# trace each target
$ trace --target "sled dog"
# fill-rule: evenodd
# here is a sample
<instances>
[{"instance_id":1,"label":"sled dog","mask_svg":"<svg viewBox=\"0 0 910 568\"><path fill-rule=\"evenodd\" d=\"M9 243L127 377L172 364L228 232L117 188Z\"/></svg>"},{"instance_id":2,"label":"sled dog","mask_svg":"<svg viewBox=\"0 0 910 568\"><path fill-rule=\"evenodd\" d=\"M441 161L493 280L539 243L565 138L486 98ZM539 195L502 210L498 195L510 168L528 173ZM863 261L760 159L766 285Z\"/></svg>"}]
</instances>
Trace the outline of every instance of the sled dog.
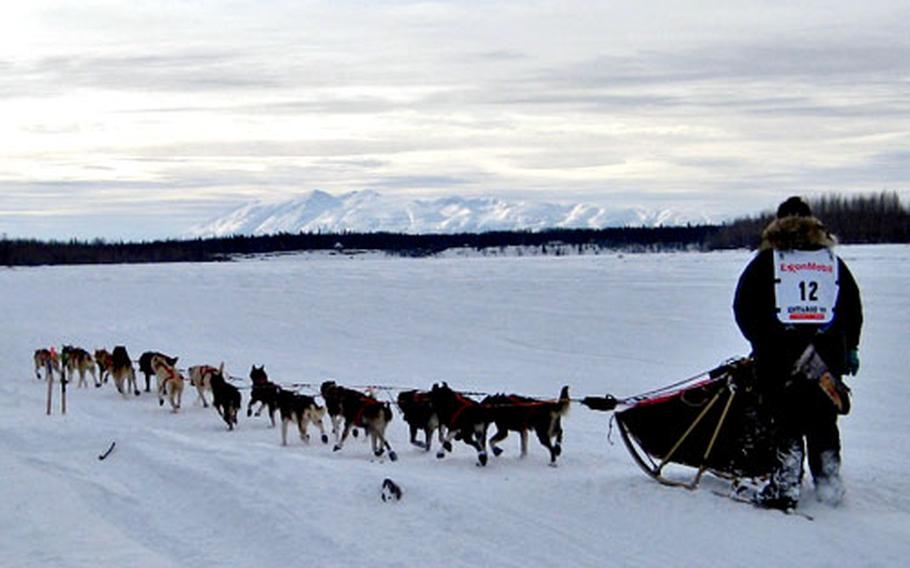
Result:
<instances>
[{"instance_id":1,"label":"sled dog","mask_svg":"<svg viewBox=\"0 0 910 568\"><path fill-rule=\"evenodd\" d=\"M439 418L433 405L429 391L407 390L399 393L397 400L398 406L402 413L404 421L409 424L410 438L410 443L427 451L431 449L433 433L438 431L440 445L444 442L444 428L440 423ZM422 442L417 440L418 431L422 431L426 439Z\"/></svg>"},{"instance_id":2,"label":"sled dog","mask_svg":"<svg viewBox=\"0 0 910 568\"><path fill-rule=\"evenodd\" d=\"M253 415L253 405L257 402L261 403L255 413L255 416L259 417L264 407L268 409L271 427L275 427L275 411L277 407L277 399L280 388L278 385L270 381L266 372L263 366L258 367L252 366L249 376L252 384L249 402L247 408L247 417Z\"/></svg>"},{"instance_id":3,"label":"sled dog","mask_svg":"<svg viewBox=\"0 0 910 568\"><path fill-rule=\"evenodd\" d=\"M317 404L314 397L297 393L280 388L277 395L277 403L282 423L282 445L287 446L287 432L290 422L296 423L301 440L308 443L310 438L307 430L309 423L315 426L320 430L322 443L328 443L328 437L325 432L322 419L325 414L325 408Z\"/></svg>"},{"instance_id":4,"label":"sled dog","mask_svg":"<svg viewBox=\"0 0 910 568\"><path fill-rule=\"evenodd\" d=\"M484 398L480 404L488 408L490 420L496 425L497 431L489 440L494 455L499 456L503 451L497 444L505 439L511 430L519 433L521 441L521 457L527 456L528 436L529 430L533 430L539 441L550 452L550 465L555 465L556 459L561 453L562 434L561 419L568 411L570 403L568 386L564 386L557 400L542 400L516 395L496 394Z\"/></svg>"},{"instance_id":5,"label":"sled dog","mask_svg":"<svg viewBox=\"0 0 910 568\"><path fill-rule=\"evenodd\" d=\"M167 397L172 409L173 414L179 411L184 385L184 378L176 368L169 363L169 358L156 354L151 357L150 365L156 375L159 406L163 406L165 401L165 395Z\"/></svg>"},{"instance_id":6,"label":"sled dog","mask_svg":"<svg viewBox=\"0 0 910 568\"><path fill-rule=\"evenodd\" d=\"M100 387L95 371L95 364L92 355L87 351L81 348L65 345L62 349L62 357L67 376L71 381L74 374L78 373L79 377L77 387L86 387L88 386L85 376L87 372L91 374L96 387Z\"/></svg>"},{"instance_id":7,"label":"sled dog","mask_svg":"<svg viewBox=\"0 0 910 568\"><path fill-rule=\"evenodd\" d=\"M45 372L45 379L52 378L52 374L55 370L60 375L61 369L59 358L54 350L43 348L38 348L34 354L34 362L36 378L42 380L41 371ZM49 372L51 376L47 376Z\"/></svg>"},{"instance_id":8,"label":"sled dog","mask_svg":"<svg viewBox=\"0 0 910 568\"><path fill-rule=\"evenodd\" d=\"M489 422L488 410L478 402L461 393L453 390L444 382L440 384L434 384L430 392L431 400L441 423L446 429L443 446L437 453L437 458L443 458L446 452L452 452L452 440L458 438L476 450L479 465L485 466L488 459L486 448L486 435Z\"/></svg>"},{"instance_id":9,"label":"sled dog","mask_svg":"<svg viewBox=\"0 0 910 568\"><path fill-rule=\"evenodd\" d=\"M113 359L111 353L102 348L100 349L96 349L94 353L94 359L98 369L98 383L106 383L113 369Z\"/></svg>"},{"instance_id":10,"label":"sled dog","mask_svg":"<svg viewBox=\"0 0 910 568\"><path fill-rule=\"evenodd\" d=\"M139 359L139 370L145 375L145 392L150 392L150 377L156 374L151 365L151 360L153 356L157 355L163 358L169 366L174 367L177 363L178 357L171 357L155 351L147 351L142 354Z\"/></svg>"},{"instance_id":11,"label":"sled dog","mask_svg":"<svg viewBox=\"0 0 910 568\"><path fill-rule=\"evenodd\" d=\"M230 431L237 425L237 416L242 404L242 399L239 390L233 385L226 381L223 372L223 362L219 369L213 369L208 378L213 397L212 405L221 416L227 425Z\"/></svg>"},{"instance_id":12,"label":"sled dog","mask_svg":"<svg viewBox=\"0 0 910 568\"><path fill-rule=\"evenodd\" d=\"M224 362L217 368L207 365L198 365L187 368L187 373L191 385L197 389L197 402L201 400L204 408L208 408L208 403L205 396L205 391L212 392L211 380L214 375L220 375L223 379Z\"/></svg>"},{"instance_id":13,"label":"sled dog","mask_svg":"<svg viewBox=\"0 0 910 568\"><path fill-rule=\"evenodd\" d=\"M378 457L388 450L390 460L397 461L397 455L392 449L385 437L385 431L393 416L389 402L381 402L372 397L358 391L341 387L329 381L330 385L322 384L325 388L323 397L327 391L334 397L339 404L338 408L344 420L344 428L332 451L340 451L345 441L353 428L358 427L363 428L370 438L373 454ZM326 397L327 410L329 403Z\"/></svg>"},{"instance_id":14,"label":"sled dog","mask_svg":"<svg viewBox=\"0 0 910 568\"><path fill-rule=\"evenodd\" d=\"M112 352L112 360L111 375L114 379L114 383L118 391L126 398L131 389L137 397L140 393L136 383L136 374L131 360L125 347L121 345L117 345Z\"/></svg>"},{"instance_id":15,"label":"sled dog","mask_svg":"<svg viewBox=\"0 0 910 568\"><path fill-rule=\"evenodd\" d=\"M342 407L342 403L346 398L351 397L356 400L365 395L359 391L338 385L334 380L327 380L322 383L320 387L320 393L325 403L326 411L329 416L333 434L337 445L340 438L341 431L340 426L343 418ZM352 432L355 437L358 435L356 428Z\"/></svg>"}]
</instances>

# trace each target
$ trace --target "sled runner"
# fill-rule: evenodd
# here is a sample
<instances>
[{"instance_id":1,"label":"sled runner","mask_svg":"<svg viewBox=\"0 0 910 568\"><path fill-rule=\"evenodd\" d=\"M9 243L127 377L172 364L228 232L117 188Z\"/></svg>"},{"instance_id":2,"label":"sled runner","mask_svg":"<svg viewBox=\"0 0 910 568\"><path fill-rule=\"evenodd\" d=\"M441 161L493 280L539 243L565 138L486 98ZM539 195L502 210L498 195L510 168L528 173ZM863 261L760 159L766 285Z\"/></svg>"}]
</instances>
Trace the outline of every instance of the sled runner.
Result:
<instances>
[{"instance_id":1,"label":"sled runner","mask_svg":"<svg viewBox=\"0 0 910 568\"><path fill-rule=\"evenodd\" d=\"M695 489L706 471L724 478L761 476L773 470L775 464L770 422L763 412L753 388L753 364L751 359L744 358L728 362L704 374L673 385L621 401L614 415L622 438L632 457L645 473L665 485ZM692 481L684 481L665 476L665 469L670 463L698 469Z\"/></svg>"}]
</instances>

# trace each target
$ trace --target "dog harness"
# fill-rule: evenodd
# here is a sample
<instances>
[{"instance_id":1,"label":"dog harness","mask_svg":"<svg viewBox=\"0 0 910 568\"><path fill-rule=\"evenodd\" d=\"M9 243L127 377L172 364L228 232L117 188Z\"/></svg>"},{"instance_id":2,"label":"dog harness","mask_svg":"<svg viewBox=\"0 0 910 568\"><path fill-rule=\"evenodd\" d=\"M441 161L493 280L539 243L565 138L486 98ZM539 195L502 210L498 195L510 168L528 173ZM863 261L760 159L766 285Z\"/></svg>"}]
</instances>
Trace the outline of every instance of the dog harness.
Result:
<instances>
[{"instance_id":1,"label":"dog harness","mask_svg":"<svg viewBox=\"0 0 910 568\"><path fill-rule=\"evenodd\" d=\"M172 381L176 381L182 378L180 376L175 369L166 366L162 366L158 368L163 368L167 374L167 376L164 380L161 385L162 388L165 388L168 382Z\"/></svg>"},{"instance_id":2,"label":"dog harness","mask_svg":"<svg viewBox=\"0 0 910 568\"><path fill-rule=\"evenodd\" d=\"M208 375L210 380L212 375L213 376L219 373L219 369L206 365L202 365L199 370L199 378L204 382Z\"/></svg>"},{"instance_id":3,"label":"dog harness","mask_svg":"<svg viewBox=\"0 0 910 568\"><path fill-rule=\"evenodd\" d=\"M460 405L455 410L450 418L450 422L448 426L451 428L457 423L457 419L463 411L469 407L479 405L476 402L456 392L454 393L456 402Z\"/></svg>"},{"instance_id":4,"label":"dog harness","mask_svg":"<svg viewBox=\"0 0 910 568\"><path fill-rule=\"evenodd\" d=\"M374 399L370 397L364 396L361 400L361 405L357 412L353 418L353 424L360 424L362 419L363 415L367 408L377 405L382 403L378 400Z\"/></svg>"}]
</instances>

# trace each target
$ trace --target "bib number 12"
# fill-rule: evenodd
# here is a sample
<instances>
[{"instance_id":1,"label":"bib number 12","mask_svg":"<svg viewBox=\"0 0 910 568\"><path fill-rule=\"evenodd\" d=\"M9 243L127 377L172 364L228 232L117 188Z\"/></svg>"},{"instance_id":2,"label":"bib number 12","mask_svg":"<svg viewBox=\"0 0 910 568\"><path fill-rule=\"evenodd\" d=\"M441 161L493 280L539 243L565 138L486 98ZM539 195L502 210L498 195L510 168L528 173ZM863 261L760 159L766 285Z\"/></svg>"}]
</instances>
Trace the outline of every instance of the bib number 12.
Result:
<instances>
[{"instance_id":1,"label":"bib number 12","mask_svg":"<svg viewBox=\"0 0 910 568\"><path fill-rule=\"evenodd\" d=\"M799 284L800 295L803 302L815 302L819 301L818 294L819 283L815 281L801 281Z\"/></svg>"}]
</instances>

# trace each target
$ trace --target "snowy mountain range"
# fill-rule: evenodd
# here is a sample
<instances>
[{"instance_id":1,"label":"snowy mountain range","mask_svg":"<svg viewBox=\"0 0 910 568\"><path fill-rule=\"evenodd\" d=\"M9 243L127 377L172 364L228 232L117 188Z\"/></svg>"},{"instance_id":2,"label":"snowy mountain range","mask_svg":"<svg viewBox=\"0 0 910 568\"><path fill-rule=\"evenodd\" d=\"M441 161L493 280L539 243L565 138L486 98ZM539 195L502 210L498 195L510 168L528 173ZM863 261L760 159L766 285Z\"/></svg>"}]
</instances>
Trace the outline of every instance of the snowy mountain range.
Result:
<instances>
[{"instance_id":1,"label":"snowy mountain range","mask_svg":"<svg viewBox=\"0 0 910 568\"><path fill-rule=\"evenodd\" d=\"M396 232L414 234L477 232L500 230L540 230L552 228L598 228L628 226L645 227L706 223L712 222L706 214L668 210L647 210L643 208L611 209L583 203L568 204L545 202L511 201L492 197L463 197L453 196L429 199L404 199L385 196L369 190L351 192L336 196L322 191L316 190L297 198L281 201L251 203L189 230L190 237L205 237L239 235L263 235L284 232Z\"/></svg>"}]
</instances>

